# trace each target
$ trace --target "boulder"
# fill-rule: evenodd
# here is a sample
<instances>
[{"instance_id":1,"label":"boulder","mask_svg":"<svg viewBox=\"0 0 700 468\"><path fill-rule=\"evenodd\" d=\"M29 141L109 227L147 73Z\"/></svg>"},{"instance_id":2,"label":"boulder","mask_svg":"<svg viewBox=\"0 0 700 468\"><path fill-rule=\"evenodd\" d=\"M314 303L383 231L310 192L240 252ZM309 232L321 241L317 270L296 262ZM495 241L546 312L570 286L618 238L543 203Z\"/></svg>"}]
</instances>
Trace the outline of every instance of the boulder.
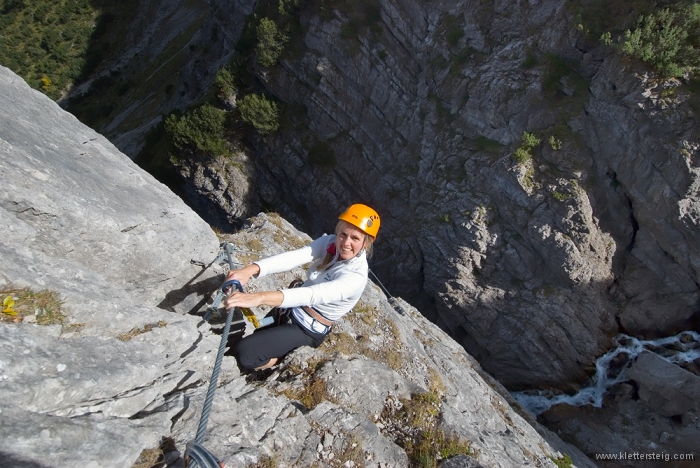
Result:
<instances>
[{"instance_id":1,"label":"boulder","mask_svg":"<svg viewBox=\"0 0 700 468\"><path fill-rule=\"evenodd\" d=\"M639 398L651 409L665 417L680 416L690 410L698 411L700 407L700 377L689 372L654 353L644 351L632 365L628 372L628 377L637 383Z\"/></svg>"}]
</instances>

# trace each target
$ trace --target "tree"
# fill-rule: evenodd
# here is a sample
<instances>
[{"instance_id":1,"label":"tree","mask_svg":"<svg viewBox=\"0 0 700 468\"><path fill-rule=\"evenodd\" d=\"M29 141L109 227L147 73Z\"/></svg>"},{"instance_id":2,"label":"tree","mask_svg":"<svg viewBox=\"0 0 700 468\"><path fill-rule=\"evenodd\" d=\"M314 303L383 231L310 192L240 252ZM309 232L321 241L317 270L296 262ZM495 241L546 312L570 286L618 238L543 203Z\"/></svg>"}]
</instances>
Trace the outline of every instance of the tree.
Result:
<instances>
[{"instance_id":1,"label":"tree","mask_svg":"<svg viewBox=\"0 0 700 468\"><path fill-rule=\"evenodd\" d=\"M165 129L172 139L174 145L178 148L184 150L191 150L195 148L210 154L218 155L227 153L225 138L224 140L226 112L209 104L205 104L179 118L175 114L171 114L165 121Z\"/></svg>"},{"instance_id":2,"label":"tree","mask_svg":"<svg viewBox=\"0 0 700 468\"><path fill-rule=\"evenodd\" d=\"M289 39L286 35L281 32L273 20L266 18L262 18L256 29L256 33L258 41L256 46L257 58L259 64L264 67L269 67L274 65L281 55L285 45Z\"/></svg>"},{"instance_id":3,"label":"tree","mask_svg":"<svg viewBox=\"0 0 700 468\"><path fill-rule=\"evenodd\" d=\"M697 72L700 67L700 51L698 47L698 35L700 31L700 4L690 4L676 11L666 8L654 14L646 15L641 15L637 21L637 29L625 31L625 40L621 47L624 52L653 66L667 76L679 77L688 72Z\"/></svg>"},{"instance_id":4,"label":"tree","mask_svg":"<svg viewBox=\"0 0 700 468\"><path fill-rule=\"evenodd\" d=\"M264 95L251 94L242 98L238 105L238 109L243 120L252 125L261 133L266 134L276 131L279 127L279 110L277 104L267 99Z\"/></svg>"}]
</instances>

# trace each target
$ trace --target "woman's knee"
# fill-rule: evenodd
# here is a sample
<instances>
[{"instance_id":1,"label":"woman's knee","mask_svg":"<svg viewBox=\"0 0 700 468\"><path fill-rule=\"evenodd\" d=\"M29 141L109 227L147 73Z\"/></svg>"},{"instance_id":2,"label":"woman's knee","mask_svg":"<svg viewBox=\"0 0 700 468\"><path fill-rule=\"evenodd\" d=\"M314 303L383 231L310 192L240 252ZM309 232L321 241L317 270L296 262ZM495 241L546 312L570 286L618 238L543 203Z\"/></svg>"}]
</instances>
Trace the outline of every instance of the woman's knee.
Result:
<instances>
[{"instance_id":1,"label":"woman's knee","mask_svg":"<svg viewBox=\"0 0 700 468\"><path fill-rule=\"evenodd\" d=\"M242 339L235 344L232 349L232 352L238 363L240 368L244 370L253 370L261 365L260 362L261 361L254 351L253 347L246 343L246 339Z\"/></svg>"}]
</instances>

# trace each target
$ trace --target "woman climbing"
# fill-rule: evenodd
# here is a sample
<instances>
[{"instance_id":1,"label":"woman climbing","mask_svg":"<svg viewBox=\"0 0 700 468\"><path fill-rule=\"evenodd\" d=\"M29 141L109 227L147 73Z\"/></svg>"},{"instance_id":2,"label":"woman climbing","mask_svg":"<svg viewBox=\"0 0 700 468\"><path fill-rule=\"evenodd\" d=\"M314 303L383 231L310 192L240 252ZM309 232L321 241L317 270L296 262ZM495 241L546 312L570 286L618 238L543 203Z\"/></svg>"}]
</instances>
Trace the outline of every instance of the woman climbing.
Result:
<instances>
[{"instance_id":1,"label":"woman climbing","mask_svg":"<svg viewBox=\"0 0 700 468\"><path fill-rule=\"evenodd\" d=\"M319 347L335 322L352 309L359 300L366 285L368 276L368 259L380 225L380 218L376 211L364 204L354 204L339 216L334 235L324 235L305 247L263 259L245 267L228 273L227 280L236 279L244 286L251 277L260 277L289 270L310 262L314 262L307 273L308 279L298 287L287 289L249 293L234 292L225 301L226 308L237 307L254 307L265 305L281 308L282 318L277 325L261 329L239 341L232 349L242 369L257 370L272 367L287 353L303 345Z\"/></svg>"}]
</instances>

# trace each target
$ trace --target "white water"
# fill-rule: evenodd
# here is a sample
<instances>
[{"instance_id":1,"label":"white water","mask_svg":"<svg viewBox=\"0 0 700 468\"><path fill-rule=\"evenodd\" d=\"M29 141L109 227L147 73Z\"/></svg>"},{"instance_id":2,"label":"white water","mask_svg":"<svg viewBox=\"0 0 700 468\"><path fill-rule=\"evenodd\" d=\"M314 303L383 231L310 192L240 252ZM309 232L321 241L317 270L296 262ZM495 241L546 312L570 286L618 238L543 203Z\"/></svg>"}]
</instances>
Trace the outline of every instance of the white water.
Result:
<instances>
[{"instance_id":1,"label":"white water","mask_svg":"<svg viewBox=\"0 0 700 468\"><path fill-rule=\"evenodd\" d=\"M690 331L686 331L674 336L653 340L642 340L623 334L614 337L615 347L596 361L596 373L591 378L587 386L574 395L556 394L551 391L533 391L515 392L511 395L525 408L537 415L560 403L566 403L573 406L581 406L589 404L601 408L604 395L609 388L618 383L626 380L627 371L633 361L645 350L652 351L671 362L678 364L684 362L688 363L700 358L700 334ZM616 363L615 368L610 367L611 362Z\"/></svg>"}]
</instances>

